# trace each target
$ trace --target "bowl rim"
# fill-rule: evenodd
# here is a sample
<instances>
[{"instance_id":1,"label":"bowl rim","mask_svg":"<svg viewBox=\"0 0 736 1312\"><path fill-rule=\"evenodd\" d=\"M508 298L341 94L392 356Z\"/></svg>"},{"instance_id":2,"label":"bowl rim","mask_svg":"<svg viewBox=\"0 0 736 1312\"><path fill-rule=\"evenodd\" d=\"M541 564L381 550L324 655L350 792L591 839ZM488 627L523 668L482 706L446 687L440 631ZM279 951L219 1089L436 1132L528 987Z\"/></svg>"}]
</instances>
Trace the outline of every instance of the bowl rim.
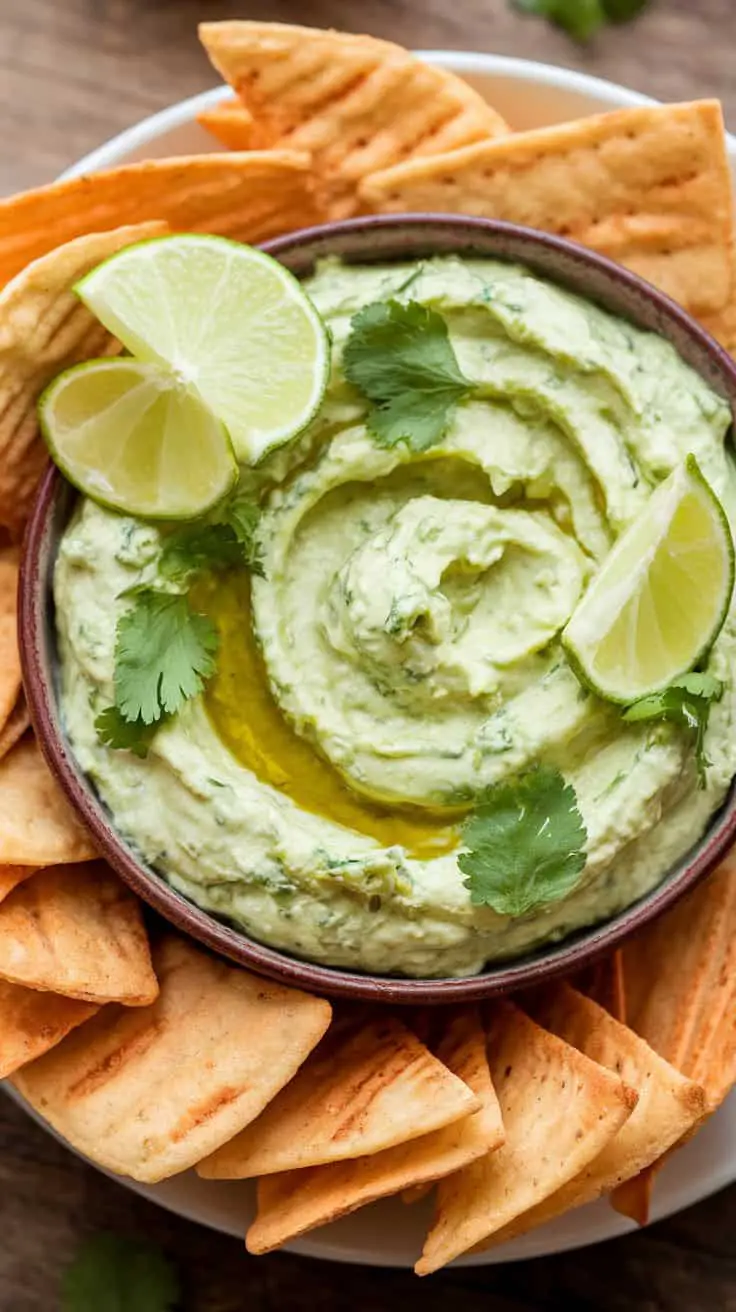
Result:
<instances>
[{"instance_id":1,"label":"bowl rim","mask_svg":"<svg viewBox=\"0 0 736 1312\"><path fill-rule=\"evenodd\" d=\"M454 1003L509 993L583 968L670 907L714 867L736 837L736 784L698 843L652 891L601 925L589 926L525 958L494 963L482 974L458 978L419 979L367 974L303 960L259 942L187 900L141 860L119 834L74 757L57 717L53 670L47 679L44 669L48 618L46 604L50 592L52 555L43 578L39 572L52 514L66 482L52 464L43 478L26 531L20 567L18 616L22 671L33 729L51 770L78 816L91 832L102 855L141 899L194 939L255 972L316 993L414 1005ZM736 398L736 362L674 302L627 270L563 238L501 222L454 215L409 215L360 218L299 230L265 244L264 249L277 256L364 233L380 243L381 234L444 228L460 250L481 233L517 241L532 251L541 247L607 285L612 295L626 293L653 306L652 313L670 321L703 352L727 391Z\"/></svg>"}]
</instances>

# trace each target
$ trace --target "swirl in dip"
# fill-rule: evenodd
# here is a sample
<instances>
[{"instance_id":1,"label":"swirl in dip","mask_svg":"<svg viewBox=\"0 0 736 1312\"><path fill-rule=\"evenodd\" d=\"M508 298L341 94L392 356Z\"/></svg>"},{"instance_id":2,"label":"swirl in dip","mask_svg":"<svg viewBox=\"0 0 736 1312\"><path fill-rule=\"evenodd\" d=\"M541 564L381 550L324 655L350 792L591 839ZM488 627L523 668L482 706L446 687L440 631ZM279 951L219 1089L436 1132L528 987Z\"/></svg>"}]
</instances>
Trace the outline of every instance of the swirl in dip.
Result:
<instances>
[{"instance_id":1,"label":"swirl in dip","mask_svg":"<svg viewBox=\"0 0 736 1312\"><path fill-rule=\"evenodd\" d=\"M64 718L72 748L127 839L175 888L269 944L327 964L419 976L463 975L610 916L650 890L701 836L736 771L732 669L736 628L732 611L712 649L707 668L727 685L708 722L706 787L699 788L692 739L672 723L625 724L619 711L580 686L558 640L590 577L663 479L692 451L734 524L736 479L724 446L729 409L666 343L515 266L446 256L422 264L350 267L327 261L305 286L333 334L333 374L319 416L290 450L277 453L247 475L263 504L260 532L263 578L238 570L201 579L193 598L220 630L219 668L204 693L157 732L146 760L99 744L93 720L112 698L116 622L127 606L122 592L141 580L171 587L159 576L160 530L82 501L64 536L54 573ZM555 766L574 787L587 832L587 860L578 884L564 899L513 920L472 902L458 863L461 821L487 788L539 762ZM475 388L456 408L444 439L424 452L380 446L365 426L366 405L341 374L341 352L356 310L396 294L441 311L462 373Z\"/></svg>"}]
</instances>

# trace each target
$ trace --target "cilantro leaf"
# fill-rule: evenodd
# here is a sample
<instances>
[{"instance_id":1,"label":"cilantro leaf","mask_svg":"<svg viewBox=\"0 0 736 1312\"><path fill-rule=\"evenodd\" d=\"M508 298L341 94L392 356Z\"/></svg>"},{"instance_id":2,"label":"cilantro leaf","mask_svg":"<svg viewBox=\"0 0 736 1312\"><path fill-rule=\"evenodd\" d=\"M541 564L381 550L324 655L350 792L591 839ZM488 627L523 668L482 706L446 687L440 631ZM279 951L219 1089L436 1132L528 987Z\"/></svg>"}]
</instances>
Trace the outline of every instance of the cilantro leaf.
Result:
<instances>
[{"instance_id":1,"label":"cilantro leaf","mask_svg":"<svg viewBox=\"0 0 736 1312\"><path fill-rule=\"evenodd\" d=\"M256 536L261 513L258 504L248 497L240 495L233 498L225 505L220 522L187 526L172 533L164 540L160 561L160 569L165 578L178 583L185 583L196 573L207 570L213 571L245 564L255 573L263 573Z\"/></svg>"},{"instance_id":2,"label":"cilantro leaf","mask_svg":"<svg viewBox=\"0 0 736 1312\"><path fill-rule=\"evenodd\" d=\"M143 1240L125 1239L103 1232L86 1241L65 1273L62 1281L61 1312L172 1312L180 1303L182 1295L180 1280L174 1267L157 1247Z\"/></svg>"},{"instance_id":3,"label":"cilantro leaf","mask_svg":"<svg viewBox=\"0 0 736 1312\"><path fill-rule=\"evenodd\" d=\"M446 431L452 409L472 386L461 373L449 337L446 322L439 313L416 302L389 301L370 304L354 316L342 360L347 379L372 403L368 418L369 429L383 446L392 447L403 441L414 451L423 451L440 441Z\"/></svg>"},{"instance_id":4,"label":"cilantro leaf","mask_svg":"<svg viewBox=\"0 0 736 1312\"><path fill-rule=\"evenodd\" d=\"M649 0L513 0L515 7L521 11L542 17L566 31L574 39L583 42L589 40L606 22L619 23L630 21L647 7Z\"/></svg>"},{"instance_id":5,"label":"cilantro leaf","mask_svg":"<svg viewBox=\"0 0 736 1312\"><path fill-rule=\"evenodd\" d=\"M214 570L240 564L243 560L242 549L232 529L227 524L207 524L175 531L165 539L162 547L159 567L163 576L170 581L185 583L193 574L206 570Z\"/></svg>"},{"instance_id":6,"label":"cilantro leaf","mask_svg":"<svg viewBox=\"0 0 736 1312\"><path fill-rule=\"evenodd\" d=\"M209 618L192 612L186 596L167 594L150 589L135 596L133 607L118 621L115 655L115 703L123 719L148 725L160 720L163 714L174 714L186 699L200 693L204 680L214 672L218 633Z\"/></svg>"},{"instance_id":7,"label":"cilantro leaf","mask_svg":"<svg viewBox=\"0 0 736 1312\"><path fill-rule=\"evenodd\" d=\"M117 706L113 705L102 711L95 719L95 728L100 742L115 749L131 751L143 760L147 755L151 740L157 726L153 724L147 725L139 718L132 721L126 720Z\"/></svg>"},{"instance_id":8,"label":"cilantro leaf","mask_svg":"<svg viewBox=\"0 0 736 1312\"><path fill-rule=\"evenodd\" d=\"M260 547L257 538L257 534L261 513L260 507L249 496L241 495L233 498L227 505L224 512L225 522L235 536L240 548L241 555L253 574L264 576Z\"/></svg>"},{"instance_id":9,"label":"cilantro leaf","mask_svg":"<svg viewBox=\"0 0 736 1312\"><path fill-rule=\"evenodd\" d=\"M695 736L696 764L700 788L705 787L707 767L710 763L705 753L704 742L710 711L711 704L721 699L724 689L723 683L713 676L703 672L692 672L673 682L660 692L640 699L625 710L622 718L629 723L657 720L667 720L678 724L692 731Z\"/></svg>"},{"instance_id":10,"label":"cilantro leaf","mask_svg":"<svg viewBox=\"0 0 736 1312\"><path fill-rule=\"evenodd\" d=\"M457 858L473 904L490 906L501 915L518 917L563 898L576 884L586 862L587 831L578 807L575 791L556 768L540 766L515 780L492 787L463 827L462 840L469 850Z\"/></svg>"}]
</instances>

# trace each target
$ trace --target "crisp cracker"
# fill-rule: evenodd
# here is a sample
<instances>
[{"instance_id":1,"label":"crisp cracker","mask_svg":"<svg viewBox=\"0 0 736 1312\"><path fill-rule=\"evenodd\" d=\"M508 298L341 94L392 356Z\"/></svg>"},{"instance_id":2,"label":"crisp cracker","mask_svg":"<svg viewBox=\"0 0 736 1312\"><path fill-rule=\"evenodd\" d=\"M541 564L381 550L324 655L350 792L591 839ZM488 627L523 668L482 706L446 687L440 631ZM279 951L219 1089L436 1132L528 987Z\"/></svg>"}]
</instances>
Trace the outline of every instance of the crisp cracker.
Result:
<instances>
[{"instance_id":1,"label":"crisp cracker","mask_svg":"<svg viewBox=\"0 0 736 1312\"><path fill-rule=\"evenodd\" d=\"M140 161L102 172L62 180L0 201L0 286L32 261L74 238L120 226L154 220L166 222L173 231L208 232L255 244L319 219L313 198L308 157L287 151L255 151L243 153L209 154Z\"/></svg>"},{"instance_id":2,"label":"crisp cracker","mask_svg":"<svg viewBox=\"0 0 736 1312\"><path fill-rule=\"evenodd\" d=\"M638 1096L630 1116L597 1156L555 1192L517 1218L494 1237L497 1244L532 1229L615 1188L654 1161L702 1118L706 1104L704 1090L662 1059L628 1027L621 1024L597 1004L564 983L546 993L544 1002L535 1011L535 1016L550 1031L623 1080Z\"/></svg>"},{"instance_id":3,"label":"crisp cracker","mask_svg":"<svg viewBox=\"0 0 736 1312\"><path fill-rule=\"evenodd\" d=\"M0 977L12 983L99 1004L115 1001L131 1006L146 1006L159 994L139 901L103 861L46 868L15 889L0 905Z\"/></svg>"},{"instance_id":4,"label":"crisp cracker","mask_svg":"<svg viewBox=\"0 0 736 1312\"><path fill-rule=\"evenodd\" d=\"M35 874L38 868L34 866L2 865L0 869L0 903L4 900L17 886Z\"/></svg>"},{"instance_id":5,"label":"crisp cracker","mask_svg":"<svg viewBox=\"0 0 736 1312\"><path fill-rule=\"evenodd\" d=\"M97 1005L37 991L0 980L0 1079L5 1079L15 1071L49 1051L74 1029L93 1016L100 1009Z\"/></svg>"},{"instance_id":6,"label":"crisp cracker","mask_svg":"<svg viewBox=\"0 0 736 1312\"><path fill-rule=\"evenodd\" d=\"M198 32L213 65L239 95L268 144L310 153L330 218L345 218L358 209L356 189L362 178L406 159L440 153L509 131L505 123L477 92L452 72L424 64L399 46L372 37L275 23L229 21L201 24Z\"/></svg>"},{"instance_id":7,"label":"crisp cracker","mask_svg":"<svg viewBox=\"0 0 736 1312\"><path fill-rule=\"evenodd\" d=\"M24 736L0 762L0 865L43 866L90 860L97 855L88 835L75 816L43 759L35 740Z\"/></svg>"},{"instance_id":8,"label":"crisp cracker","mask_svg":"<svg viewBox=\"0 0 736 1312\"><path fill-rule=\"evenodd\" d=\"M435 1218L415 1269L420 1276L431 1273L481 1243L552 1194L586 1167L615 1135L631 1113L635 1098L620 1079L557 1037L544 1030L510 1002L494 1004L489 1043L490 1073L500 1104L506 1138L501 1148L444 1180L438 1186Z\"/></svg>"},{"instance_id":9,"label":"crisp cracker","mask_svg":"<svg viewBox=\"0 0 736 1312\"><path fill-rule=\"evenodd\" d=\"M665 1059L706 1090L709 1115L719 1107L736 1081L736 861L730 855L710 878L680 901L674 908L624 945L624 960L631 1026ZM614 1191L610 1200L615 1209L644 1225L648 1218L655 1176L663 1163L657 1160L646 1170Z\"/></svg>"},{"instance_id":10,"label":"crisp cracker","mask_svg":"<svg viewBox=\"0 0 736 1312\"><path fill-rule=\"evenodd\" d=\"M498 1104L489 1074L483 1029L476 1009L469 1008L450 1013L448 1026L436 1052L458 1079L466 1080L475 1095L478 1111L439 1130L367 1157L260 1178L258 1185L258 1213L246 1236L246 1245L252 1253L266 1252L307 1231L348 1214L371 1202L433 1181L495 1150L504 1139Z\"/></svg>"},{"instance_id":11,"label":"crisp cracker","mask_svg":"<svg viewBox=\"0 0 736 1312\"><path fill-rule=\"evenodd\" d=\"M197 1168L204 1178L237 1179L282 1172L373 1154L428 1133L465 1117L481 1106L465 1083L456 1077L396 1018L387 1014L327 1036L292 1081L251 1125Z\"/></svg>"},{"instance_id":12,"label":"crisp cracker","mask_svg":"<svg viewBox=\"0 0 736 1312\"><path fill-rule=\"evenodd\" d=\"M74 283L103 260L133 242L164 233L167 227L160 223L144 223L79 237L41 256L14 278L0 293L0 521L17 539L22 533L48 453L39 431L36 403L42 390L61 370L84 360L119 350L117 342L73 293ZM44 241L53 245L53 231L45 231ZM2 265L2 241L0 237L0 270Z\"/></svg>"},{"instance_id":13,"label":"crisp cracker","mask_svg":"<svg viewBox=\"0 0 736 1312\"><path fill-rule=\"evenodd\" d=\"M378 212L441 211L501 219L567 237L619 262L663 290L692 312L711 313L722 309L731 296L733 280L733 197L721 108L716 100L626 109L473 145L443 156L403 163L365 180L359 192L365 208Z\"/></svg>"},{"instance_id":14,"label":"crisp cracker","mask_svg":"<svg viewBox=\"0 0 736 1312\"><path fill-rule=\"evenodd\" d=\"M0 557L0 736L9 719L21 693L21 673L17 626L17 606L18 564L11 556ZM0 485L3 476L0 472Z\"/></svg>"},{"instance_id":15,"label":"crisp cracker","mask_svg":"<svg viewBox=\"0 0 736 1312\"><path fill-rule=\"evenodd\" d=\"M24 693L21 691L14 707L0 732L0 760L6 756L27 731L30 726L30 717Z\"/></svg>"},{"instance_id":16,"label":"crisp cracker","mask_svg":"<svg viewBox=\"0 0 736 1312\"><path fill-rule=\"evenodd\" d=\"M327 1029L332 1011L326 1001L265 981L198 950L188 941L168 935L154 950L154 964L161 988L157 1001L145 1009L106 1007L81 1030L71 1034L53 1051L20 1071L12 1080L31 1105L69 1143L100 1166L141 1181L154 1182L188 1169L251 1122L291 1078Z\"/></svg>"},{"instance_id":17,"label":"crisp cracker","mask_svg":"<svg viewBox=\"0 0 736 1312\"><path fill-rule=\"evenodd\" d=\"M201 111L197 116L197 122L223 146L228 150L241 151L257 148L259 134L252 115L237 98L233 98Z\"/></svg>"}]
</instances>

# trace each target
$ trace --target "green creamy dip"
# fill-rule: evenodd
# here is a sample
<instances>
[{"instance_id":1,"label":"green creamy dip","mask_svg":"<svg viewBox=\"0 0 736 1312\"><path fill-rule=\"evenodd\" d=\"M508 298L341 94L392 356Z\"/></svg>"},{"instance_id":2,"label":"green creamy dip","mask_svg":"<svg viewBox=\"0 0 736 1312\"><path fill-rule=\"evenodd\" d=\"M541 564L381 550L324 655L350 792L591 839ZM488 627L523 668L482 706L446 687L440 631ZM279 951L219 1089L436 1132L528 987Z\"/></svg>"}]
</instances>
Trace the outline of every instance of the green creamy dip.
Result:
<instances>
[{"instance_id":1,"label":"green creamy dip","mask_svg":"<svg viewBox=\"0 0 736 1312\"><path fill-rule=\"evenodd\" d=\"M93 719L113 698L115 626L130 602L120 595L138 581L161 584L159 530L83 501L63 537L55 573L64 719L73 748L126 838L177 890L271 945L332 965L420 976L464 975L611 916L651 889L700 837L736 771L733 609L710 655L709 670L726 683L723 699L712 707L705 745L709 764L705 788L698 788L692 739L671 723L624 724L619 712L583 689L566 662L558 636L613 541L640 514L652 491L691 451L735 525L736 476L724 446L730 410L665 342L510 264L445 257L421 264L361 267L325 262L306 287L334 337L333 374L318 418L290 449L273 454L254 474L263 505L260 533L264 578L233 575L203 581L194 597L220 627L220 670L206 692L158 731L145 761L99 744ZM460 820L484 788L540 761L557 767L574 786L588 835L587 861L578 885L562 901L513 921L471 901L458 865ZM356 310L394 295L433 306L444 316L460 370L475 386L455 411L443 441L419 455L406 446L383 449L365 427L366 406L341 373L341 352Z\"/></svg>"}]
</instances>

